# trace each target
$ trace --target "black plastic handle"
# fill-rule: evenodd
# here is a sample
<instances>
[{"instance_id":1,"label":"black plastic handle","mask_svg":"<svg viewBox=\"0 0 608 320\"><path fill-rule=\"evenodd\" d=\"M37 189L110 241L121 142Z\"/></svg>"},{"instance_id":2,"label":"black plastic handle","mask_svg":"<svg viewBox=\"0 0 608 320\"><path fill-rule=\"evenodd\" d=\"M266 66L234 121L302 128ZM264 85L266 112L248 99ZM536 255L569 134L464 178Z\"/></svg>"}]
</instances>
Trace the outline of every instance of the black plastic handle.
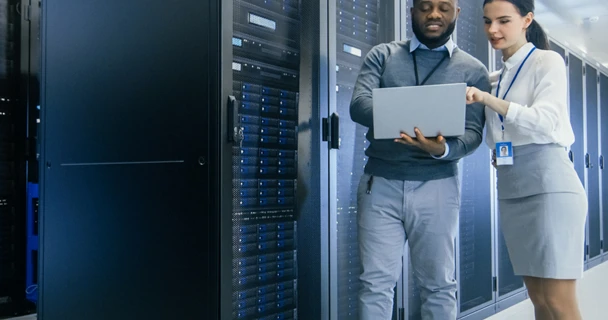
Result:
<instances>
[{"instance_id":1,"label":"black plastic handle","mask_svg":"<svg viewBox=\"0 0 608 320\"><path fill-rule=\"evenodd\" d=\"M585 168L590 168L590 156L587 152L585 155Z\"/></svg>"},{"instance_id":2,"label":"black plastic handle","mask_svg":"<svg viewBox=\"0 0 608 320\"><path fill-rule=\"evenodd\" d=\"M603 171L604 167L604 158L602 154L599 158L599 161L600 169L602 169Z\"/></svg>"},{"instance_id":3,"label":"black plastic handle","mask_svg":"<svg viewBox=\"0 0 608 320\"><path fill-rule=\"evenodd\" d=\"M574 162L574 158L572 150L570 150L569 153L569 158L571 162Z\"/></svg>"},{"instance_id":4,"label":"black plastic handle","mask_svg":"<svg viewBox=\"0 0 608 320\"><path fill-rule=\"evenodd\" d=\"M330 118L330 123L331 121L330 127L331 129L330 147L332 149L339 149L340 147L340 143L339 138L340 140L339 129L339 116L335 113L333 113Z\"/></svg>"},{"instance_id":5,"label":"black plastic handle","mask_svg":"<svg viewBox=\"0 0 608 320\"><path fill-rule=\"evenodd\" d=\"M227 127L228 141L233 142L237 141L238 137L238 128L237 124L239 123L238 118L238 107L236 101L236 97L232 95L228 96L228 101L227 105L228 109L228 123Z\"/></svg>"}]
</instances>

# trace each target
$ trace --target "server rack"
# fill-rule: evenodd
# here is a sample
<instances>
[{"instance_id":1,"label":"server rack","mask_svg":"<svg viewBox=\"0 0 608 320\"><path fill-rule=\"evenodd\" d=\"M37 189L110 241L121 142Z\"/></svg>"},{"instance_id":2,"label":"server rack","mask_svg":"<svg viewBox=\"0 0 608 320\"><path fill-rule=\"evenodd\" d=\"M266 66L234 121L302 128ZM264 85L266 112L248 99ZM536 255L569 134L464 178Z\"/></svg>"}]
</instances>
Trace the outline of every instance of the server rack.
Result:
<instances>
[{"instance_id":1,"label":"server rack","mask_svg":"<svg viewBox=\"0 0 608 320\"><path fill-rule=\"evenodd\" d=\"M569 82L569 106L572 124L576 139L570 150L569 155L574 164L576 171L584 185L587 193L589 207L586 226L585 248L584 253L585 269L591 268L602 262L603 242L603 196L600 196L603 182L603 157L601 153L602 136L601 126L603 125L601 115L601 81L603 74L596 68L573 53L568 51L554 42L551 42L552 49L564 56L568 66ZM575 157L575 153L585 152L583 157Z\"/></svg>"},{"instance_id":2,"label":"server rack","mask_svg":"<svg viewBox=\"0 0 608 320\"><path fill-rule=\"evenodd\" d=\"M586 149L585 158L586 182L588 201L588 213L587 248L589 263L589 267L593 267L601 262L601 226L600 205L599 182L599 157L598 98L598 88L600 80L597 69L586 63L584 67L585 86L586 130Z\"/></svg>"},{"instance_id":3,"label":"server rack","mask_svg":"<svg viewBox=\"0 0 608 320\"><path fill-rule=\"evenodd\" d=\"M573 163L580 180L585 183L585 140L584 117L585 113L584 108L584 89L583 64L582 60L570 53L566 54L566 61L568 66L569 88L569 99L570 117L572 126L576 139L570 149L569 154L570 159ZM586 264L588 260L587 243L586 239L584 255L583 258Z\"/></svg>"},{"instance_id":4,"label":"server rack","mask_svg":"<svg viewBox=\"0 0 608 320\"><path fill-rule=\"evenodd\" d=\"M322 148L320 107L323 103L320 84L324 81L319 53L324 44L322 40L321 20L327 9L318 1L285 0L272 2L257 0L237 0L222 3L222 83L221 93L223 122L227 119L221 148L223 166L222 179L229 179L228 187L223 187L221 281L227 285L222 287L221 316L227 319L295 319L299 318L322 319L328 317L329 288L324 287L328 281L329 266L327 259L327 212L322 212L327 180L323 181L322 172L327 166L321 166Z\"/></svg>"},{"instance_id":5,"label":"server rack","mask_svg":"<svg viewBox=\"0 0 608 320\"><path fill-rule=\"evenodd\" d=\"M600 89L599 91L600 101L598 109L600 110L600 156L599 160L600 176L600 189L601 199L600 203L601 213L601 227L602 233L601 247L603 255L602 259L604 262L608 261L608 257L606 243L608 239L608 176L606 176L608 171L605 168L605 154L608 154L608 110L606 110L608 107L608 76L603 73L600 76Z\"/></svg>"},{"instance_id":6,"label":"server rack","mask_svg":"<svg viewBox=\"0 0 608 320\"><path fill-rule=\"evenodd\" d=\"M0 29L2 36L0 44L0 78L2 85L0 103L0 151L0 175L1 179L0 186L0 263L0 283L2 283L0 296L9 300L16 281L16 266L17 256L15 251L12 247L18 239L15 233L16 215L14 206L15 184L15 150L14 117L16 97L10 97L11 91L15 91L16 84L15 60L15 35L14 14L9 15L12 11L8 1L1 1L0 6ZM10 92L7 88L12 87Z\"/></svg>"},{"instance_id":7,"label":"server rack","mask_svg":"<svg viewBox=\"0 0 608 320\"><path fill-rule=\"evenodd\" d=\"M576 140L570 151L570 157L573 161L578 174L584 184L588 197L589 209L587 218L584 261L585 259L585 269L591 268L599 264L605 259L601 256L604 251L605 227L603 185L604 181L603 174L604 158L602 153L604 141L603 118L606 114L601 112L602 100L602 79L606 77L604 73L594 67L587 59L583 59L567 49L552 41L551 45L553 50L564 56L568 67L571 123L575 132ZM584 152L584 157L576 158L573 153L578 150Z\"/></svg>"},{"instance_id":8,"label":"server rack","mask_svg":"<svg viewBox=\"0 0 608 320\"><path fill-rule=\"evenodd\" d=\"M604 204L603 187L603 163L604 159L602 153L604 140L603 139L604 131L602 130L604 113L601 112L602 98L602 80L605 75L588 62L569 52L552 40L550 48L564 57L568 66L571 123L575 132L576 142L571 148L570 157L573 161L578 174L584 184L587 193L589 205L588 217L586 229L585 250L584 260L586 269L594 267L605 259L600 256L604 251L604 225L605 221L603 211ZM575 158L574 152L584 150L584 157ZM583 64L580 68L579 63Z\"/></svg>"},{"instance_id":9,"label":"server rack","mask_svg":"<svg viewBox=\"0 0 608 320\"><path fill-rule=\"evenodd\" d=\"M39 181L38 177L39 167L39 147L38 132L40 116L39 104L40 100L40 39L40 20L41 1L32 0L22 2L20 12L23 12L21 19L21 86L20 94L21 98L21 108L26 111L23 133L24 151L24 167L26 183L25 191L26 195L25 206L26 222L25 229L26 234L25 243L25 291L26 299L34 303L38 302L38 257L39 239L38 235L39 227Z\"/></svg>"},{"instance_id":10,"label":"server rack","mask_svg":"<svg viewBox=\"0 0 608 320\"><path fill-rule=\"evenodd\" d=\"M21 21L19 6L20 2L11 0L0 0L0 7L0 316L21 314L26 313L30 306L25 302L25 244L23 240L25 236L25 184L24 163L23 159L24 149L22 138L25 128L24 124L25 112L21 107L20 84L20 66L22 62L20 31Z\"/></svg>"},{"instance_id":11,"label":"server rack","mask_svg":"<svg viewBox=\"0 0 608 320\"><path fill-rule=\"evenodd\" d=\"M396 29L395 18L395 10L398 6L395 1L366 0L362 1L344 0L328 0L328 25L326 30L329 34L329 100L328 121L334 124L330 130L339 130L339 137L334 137L330 144L329 162L330 170L330 196L329 200L330 212L330 260L331 270L330 287L335 288L332 292L333 297L330 306L330 319L354 319L358 313L358 300L360 267L357 231L357 187L367 161L365 153L368 143L365 136L368 129L351 121L349 109L355 83L364 60L366 56L375 45L395 40Z\"/></svg>"},{"instance_id":12,"label":"server rack","mask_svg":"<svg viewBox=\"0 0 608 320\"><path fill-rule=\"evenodd\" d=\"M581 181L585 181L584 176L585 171L584 165L585 161L584 144L585 146L583 137L585 136L584 125L584 111L583 64L582 60L571 54L567 54L566 59L568 64L569 78L569 90L570 104L569 104L572 127L577 138L575 142L572 146L569 154L571 161L573 161L575 169Z\"/></svg>"},{"instance_id":13,"label":"server rack","mask_svg":"<svg viewBox=\"0 0 608 320\"><path fill-rule=\"evenodd\" d=\"M111 247L125 241L137 245L148 265L159 264L143 275L158 276L164 270L183 272L183 278L171 273L170 279L190 279L193 289L165 283L148 284L136 276L129 288L141 285L152 290L115 317L126 317L157 300L152 294L162 285L187 297L181 304L172 299L165 305L182 308L176 315L252 319L348 319L357 313L358 263L356 233L356 186L366 160L363 153L366 143L364 132L349 120L347 109L358 66L372 44L393 40L395 30L411 34L408 15L411 1L284 0L267 3L261 0L236 0L228 2L212 2L208 7L193 1L185 3L186 14L170 11L159 1L151 1L148 14L129 6L104 8L81 4L72 9L79 13L60 16L68 1L54 0L55 9L46 8L50 22L45 28L47 36L65 47L81 49L69 55L77 64L67 71L58 70L61 48L48 40L44 51L50 71L45 77L44 88L53 88L60 93L45 93L43 104L46 137L41 201L47 206L42 216L42 258L47 280L41 282L41 315L47 319L64 319L93 313L100 308L78 299L78 295L92 299L110 292L109 287L123 288L119 281L134 275L135 267L143 268L145 264L131 261L125 252ZM475 154L462 161L463 202L457 272L460 284L458 295L460 316L471 319L504 307L524 290L521 278L513 276L504 246L492 232L492 181L489 156L483 143ZM160 147L142 139L149 149L175 150L197 144L197 150L180 151L184 162L158 163L158 167L185 164L164 176L161 169L144 172L107 168L111 159L96 151L89 157L74 150L86 150L85 139L102 145L115 159L127 150L122 143L101 141L99 135L60 120L59 113L94 123L77 105L83 105L124 134L124 123L104 117L101 104L88 101L82 104L64 86L70 82L84 82L78 90L106 101L95 91L102 85L124 96L126 91L107 79L113 78L82 58L82 53L93 56L97 62L111 62L133 72L125 81L136 84L134 95L126 95L140 116L151 111L138 109L143 100L166 119L148 118L161 130L189 140L171 148L162 137L154 136ZM103 289L95 294L76 284L66 270L72 272L92 259L104 266L117 267L115 260L103 261L113 251L130 264L111 285L97 284ZM84 181L77 176L98 180L98 193L113 196L134 211L116 211L125 215L101 219L105 231L118 231L118 238L102 245L95 254L86 252L97 241L75 227L82 226L95 235L102 233L90 227L97 215L114 209L84 191ZM158 251L177 260L175 268L152 259L145 242L128 235L122 227L137 224L131 215L144 209L148 212L141 227L173 239L189 239L194 245L186 252L183 241L171 240ZM455 39L460 48L487 62L486 39L475 32L476 4L460 2L467 14L462 16ZM132 199L158 198L161 204L136 206L104 186L117 185L109 176L129 177L128 186L133 186L136 178L156 185L175 180L193 189L160 193L147 186L131 188ZM408 294L395 304L411 319L419 315L419 295L406 266L401 287ZM98 22L111 16L123 24L106 32L93 28L80 33L59 22L60 18L90 28L87 18ZM208 286L221 297L211 297L207 306L221 304L220 315L208 315L191 306L205 298L198 290ZM136 83L148 74L143 66L161 68L156 74L168 77L171 94L152 80L144 86ZM67 226L86 242L75 246L57 238L59 228ZM71 259L65 248L70 247L81 255L65 270L49 258L52 254ZM67 198L85 218L60 213L67 205L58 200L71 192L88 199ZM164 231L161 226L160 209L188 218L182 225L169 218L161 224L174 227L174 232ZM205 184L219 191L200 207L188 201L206 193ZM163 158L169 154L160 152L153 157L142 148L124 158L136 159ZM52 294L83 303L78 306L54 307ZM49 148L62 137L68 141L67 157ZM160 104L173 106L171 110L186 115L179 122L171 118ZM129 30L131 44L111 37L118 30ZM85 34L99 40L97 47L81 48ZM92 80L74 72L79 68L92 71L103 80ZM111 112L125 112L134 123L131 105L118 102L124 109L110 108ZM142 30L145 23L174 26L169 30ZM206 265L201 256L212 256L222 261L219 268ZM138 47L143 45L149 52L160 53L160 64ZM142 54L144 62L122 53L129 49ZM56 291L62 281L70 284L72 292ZM176 39L185 35L200 45L188 45ZM491 266L493 246L498 254L506 254ZM152 34L160 35L163 46L154 47ZM211 243L216 236L217 226L221 226L221 243ZM145 98L152 86L158 102ZM177 316L161 307L155 315ZM200 56L217 63L201 67ZM122 306L119 298L109 297L108 304ZM222 171L199 173L199 168L218 168ZM138 12L135 26L126 12ZM60 223L60 218L78 219L77 223ZM111 49L102 56L98 48L103 44ZM179 55L166 53L166 46L183 53ZM92 174L93 161L104 168ZM472 170L475 166L488 167L487 173ZM179 205L179 211L165 203L172 200ZM69 137L75 132L83 132L85 138ZM115 168L132 164L112 162ZM89 272L102 274L100 268L90 268ZM74 39L59 37L63 33L74 35ZM185 107L204 104L201 110ZM195 136L183 134L182 126ZM201 79L207 72L213 80ZM210 279L219 273L219 283ZM150 128L140 124L137 130ZM169 61L178 67L168 68Z\"/></svg>"},{"instance_id":14,"label":"server rack","mask_svg":"<svg viewBox=\"0 0 608 320\"><path fill-rule=\"evenodd\" d=\"M38 299L38 256L39 240L38 236L39 232L39 193L38 184L32 183L27 183L27 190L26 217L26 232L27 236L26 243L26 273L25 282L26 286L25 290L26 298L35 303Z\"/></svg>"},{"instance_id":15,"label":"server rack","mask_svg":"<svg viewBox=\"0 0 608 320\"><path fill-rule=\"evenodd\" d=\"M284 1L269 5L261 1L238 1L234 1L233 61L233 93L229 107L235 113L237 122L233 124L238 130L233 149L233 251L233 319L255 319L265 317L269 319L296 319L298 312L298 225L296 216L298 175L298 122L301 18L299 1Z\"/></svg>"},{"instance_id":16,"label":"server rack","mask_svg":"<svg viewBox=\"0 0 608 320\"><path fill-rule=\"evenodd\" d=\"M494 198L495 204L494 208L495 214L494 230L495 230L495 270L496 278L495 293L497 298L496 311L499 312L526 299L526 291L522 276L515 275L502 230L500 224L500 209L498 203L497 193ZM504 66L502 52L494 50L494 70L501 70ZM493 176L495 182L497 177L495 170ZM496 184L491 187L496 191Z\"/></svg>"},{"instance_id":17,"label":"server rack","mask_svg":"<svg viewBox=\"0 0 608 320\"><path fill-rule=\"evenodd\" d=\"M219 313L219 218L219 124L219 90L220 32L219 1L182 1L177 5L158 0L146 1L143 10L140 2L110 2L51 0L43 2L41 102L42 169L40 173L40 258L38 319L219 319Z\"/></svg>"},{"instance_id":18,"label":"server rack","mask_svg":"<svg viewBox=\"0 0 608 320\"><path fill-rule=\"evenodd\" d=\"M522 276L515 275L502 230L500 224L500 208L498 204L497 195L494 196L495 204L494 208L495 212L495 220L494 224L495 236L495 250L494 257L496 269L495 273L496 277L495 283L496 307L496 312L499 312L512 306L526 299L527 294ZM502 59L502 55L500 51L495 51L495 69L500 70L504 65ZM491 189L496 190L496 186L494 183ZM494 172L494 179L496 179L496 175Z\"/></svg>"},{"instance_id":19,"label":"server rack","mask_svg":"<svg viewBox=\"0 0 608 320\"><path fill-rule=\"evenodd\" d=\"M492 228L493 223L492 196L492 182L491 152L483 141L477 150L471 155L462 159L459 168L461 187L461 200L459 236L457 240L457 270L459 317L464 317L470 314L477 318L482 318L495 313L491 306L495 300L495 281L493 257L494 250L493 243L494 234ZM483 19L483 8L477 1L460 1L461 12L457 24L455 39L459 48L480 60L490 70L490 47L485 35Z\"/></svg>"},{"instance_id":20,"label":"server rack","mask_svg":"<svg viewBox=\"0 0 608 320\"><path fill-rule=\"evenodd\" d=\"M421 318L421 308L420 291L414 279L413 266L412 268L411 259L409 253L409 247L406 247L406 254L404 258L404 269L402 275L404 284L403 305L405 310L405 315L399 319L417 319ZM411 10L413 7L413 0L406 0L406 8L404 12L405 15L400 18L405 21L406 28L405 33L405 40L413 38L414 34L412 29Z\"/></svg>"}]
</instances>

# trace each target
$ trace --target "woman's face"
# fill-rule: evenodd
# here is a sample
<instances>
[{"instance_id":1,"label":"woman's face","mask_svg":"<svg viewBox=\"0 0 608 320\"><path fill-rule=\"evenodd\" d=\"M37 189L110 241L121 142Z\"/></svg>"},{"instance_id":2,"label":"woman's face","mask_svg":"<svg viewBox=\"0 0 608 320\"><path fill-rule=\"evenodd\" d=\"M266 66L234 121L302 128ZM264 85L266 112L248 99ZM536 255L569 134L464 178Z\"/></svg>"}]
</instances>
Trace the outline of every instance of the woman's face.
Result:
<instances>
[{"instance_id":1,"label":"woman's face","mask_svg":"<svg viewBox=\"0 0 608 320\"><path fill-rule=\"evenodd\" d=\"M513 46L526 40L526 30L533 20L533 14L529 13L523 17L515 6L508 1L500 0L494 0L484 6L484 12L485 30L489 41L494 49L499 50L503 50Z\"/></svg>"}]
</instances>

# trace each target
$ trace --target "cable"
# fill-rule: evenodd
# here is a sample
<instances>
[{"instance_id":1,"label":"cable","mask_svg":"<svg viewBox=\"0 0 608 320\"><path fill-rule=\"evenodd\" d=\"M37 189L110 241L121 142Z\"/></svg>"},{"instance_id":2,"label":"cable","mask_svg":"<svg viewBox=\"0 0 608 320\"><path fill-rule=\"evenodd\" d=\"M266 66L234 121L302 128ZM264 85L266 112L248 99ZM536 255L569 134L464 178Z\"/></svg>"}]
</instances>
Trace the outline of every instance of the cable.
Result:
<instances>
[{"instance_id":1,"label":"cable","mask_svg":"<svg viewBox=\"0 0 608 320\"><path fill-rule=\"evenodd\" d=\"M34 284L36 285L30 285L30 286L26 288L25 292L28 296L29 295L33 293L38 289L38 285Z\"/></svg>"}]
</instances>

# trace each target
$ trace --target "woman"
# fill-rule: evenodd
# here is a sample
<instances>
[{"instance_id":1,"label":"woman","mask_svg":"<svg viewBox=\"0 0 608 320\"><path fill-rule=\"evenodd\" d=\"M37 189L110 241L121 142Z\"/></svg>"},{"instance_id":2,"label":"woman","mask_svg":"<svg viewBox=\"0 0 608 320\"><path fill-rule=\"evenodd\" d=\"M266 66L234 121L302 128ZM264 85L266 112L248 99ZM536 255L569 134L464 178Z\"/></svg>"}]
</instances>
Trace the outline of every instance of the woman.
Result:
<instances>
[{"instance_id":1,"label":"woman","mask_svg":"<svg viewBox=\"0 0 608 320\"><path fill-rule=\"evenodd\" d=\"M487 143L493 151L493 165L497 167L499 208L501 225L515 273L523 277L535 310L536 319L571 320L581 319L576 296L576 279L582 278L583 270L585 225L587 210L587 200L585 191L565 151L575 140L569 119L567 104L567 78L564 60L557 53L550 51L547 38L541 27L534 19L534 0L484 0L485 29L493 48L502 51L505 68L492 75L493 89L491 94L472 87L467 89L467 104L479 102L486 104ZM495 157L497 146L512 146L512 153L507 157Z\"/></svg>"}]
</instances>

